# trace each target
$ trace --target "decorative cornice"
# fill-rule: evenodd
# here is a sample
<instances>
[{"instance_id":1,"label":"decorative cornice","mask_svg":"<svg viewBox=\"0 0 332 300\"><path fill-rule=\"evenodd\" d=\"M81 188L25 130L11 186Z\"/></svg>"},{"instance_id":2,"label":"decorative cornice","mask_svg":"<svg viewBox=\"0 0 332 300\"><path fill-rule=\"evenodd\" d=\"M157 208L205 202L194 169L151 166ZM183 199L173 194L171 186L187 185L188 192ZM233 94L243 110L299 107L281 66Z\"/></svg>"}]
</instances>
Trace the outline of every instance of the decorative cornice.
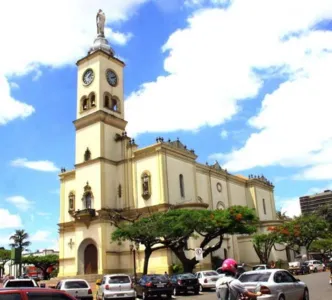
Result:
<instances>
[{"instance_id":1,"label":"decorative cornice","mask_svg":"<svg viewBox=\"0 0 332 300\"><path fill-rule=\"evenodd\" d=\"M78 66L83 63L91 59L100 55L106 58L115 62L122 67L125 67L125 63L119 59L109 54L102 50L98 50L80 59L76 62L77 67Z\"/></svg>"},{"instance_id":2,"label":"decorative cornice","mask_svg":"<svg viewBox=\"0 0 332 300\"><path fill-rule=\"evenodd\" d=\"M106 112L102 110L98 110L98 111L91 113L72 122L74 123L76 130L78 130L84 128L90 125L98 122L102 122L109 125L113 126L121 130L125 130L126 124L127 126L127 121L124 120Z\"/></svg>"},{"instance_id":3,"label":"decorative cornice","mask_svg":"<svg viewBox=\"0 0 332 300\"><path fill-rule=\"evenodd\" d=\"M65 180L71 179L75 179L75 170L71 170L69 171L64 171L58 175L61 181L67 179Z\"/></svg>"}]
</instances>

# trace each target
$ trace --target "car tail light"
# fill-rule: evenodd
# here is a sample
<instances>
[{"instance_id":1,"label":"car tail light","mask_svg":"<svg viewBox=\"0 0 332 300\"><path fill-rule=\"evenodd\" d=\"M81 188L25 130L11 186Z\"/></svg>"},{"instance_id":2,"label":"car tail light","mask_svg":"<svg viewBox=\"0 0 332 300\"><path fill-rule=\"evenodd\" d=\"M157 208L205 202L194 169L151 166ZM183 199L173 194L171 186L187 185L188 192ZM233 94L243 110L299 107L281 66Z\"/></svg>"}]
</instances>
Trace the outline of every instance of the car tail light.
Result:
<instances>
[{"instance_id":1,"label":"car tail light","mask_svg":"<svg viewBox=\"0 0 332 300\"><path fill-rule=\"evenodd\" d=\"M205 278L204 283L207 283L209 281L206 279Z\"/></svg>"},{"instance_id":2,"label":"car tail light","mask_svg":"<svg viewBox=\"0 0 332 300\"><path fill-rule=\"evenodd\" d=\"M178 280L177 282L180 286L182 284L182 280Z\"/></svg>"},{"instance_id":3,"label":"car tail light","mask_svg":"<svg viewBox=\"0 0 332 300\"><path fill-rule=\"evenodd\" d=\"M109 290L109 285L106 285L105 288L107 290Z\"/></svg>"},{"instance_id":4,"label":"car tail light","mask_svg":"<svg viewBox=\"0 0 332 300\"><path fill-rule=\"evenodd\" d=\"M152 282L148 282L147 284L146 282L146 287L152 287Z\"/></svg>"},{"instance_id":5,"label":"car tail light","mask_svg":"<svg viewBox=\"0 0 332 300\"><path fill-rule=\"evenodd\" d=\"M261 286L260 292L263 294L271 294L271 292L269 288L265 286Z\"/></svg>"},{"instance_id":6,"label":"car tail light","mask_svg":"<svg viewBox=\"0 0 332 300\"><path fill-rule=\"evenodd\" d=\"M91 287L88 291L88 293L89 295L93 293L92 292Z\"/></svg>"}]
</instances>

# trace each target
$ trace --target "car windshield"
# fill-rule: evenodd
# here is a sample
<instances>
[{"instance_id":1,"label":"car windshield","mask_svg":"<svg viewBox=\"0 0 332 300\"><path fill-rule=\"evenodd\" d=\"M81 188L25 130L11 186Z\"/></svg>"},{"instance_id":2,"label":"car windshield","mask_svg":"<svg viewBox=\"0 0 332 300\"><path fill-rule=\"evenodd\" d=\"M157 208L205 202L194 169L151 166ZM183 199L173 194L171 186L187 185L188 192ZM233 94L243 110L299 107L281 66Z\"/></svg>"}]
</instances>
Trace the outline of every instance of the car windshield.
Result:
<instances>
[{"instance_id":1,"label":"car windshield","mask_svg":"<svg viewBox=\"0 0 332 300\"><path fill-rule=\"evenodd\" d=\"M119 284L130 283L130 280L128 276L112 276L111 278L110 276L109 283L112 284Z\"/></svg>"},{"instance_id":2,"label":"car windshield","mask_svg":"<svg viewBox=\"0 0 332 300\"><path fill-rule=\"evenodd\" d=\"M33 281L31 280L17 280L13 281L8 281L6 285L6 287L35 287L35 285Z\"/></svg>"},{"instance_id":3,"label":"car windshield","mask_svg":"<svg viewBox=\"0 0 332 300\"><path fill-rule=\"evenodd\" d=\"M64 289L73 289L88 288L88 286L86 282L84 281L67 281L66 283L65 281Z\"/></svg>"},{"instance_id":4,"label":"car windshield","mask_svg":"<svg viewBox=\"0 0 332 300\"><path fill-rule=\"evenodd\" d=\"M239 281L244 282L267 282L269 279L271 275L271 272L267 272L261 273L261 272L259 273L244 273L239 277Z\"/></svg>"},{"instance_id":5,"label":"car windshield","mask_svg":"<svg viewBox=\"0 0 332 300\"><path fill-rule=\"evenodd\" d=\"M210 271L206 272L203 272L203 275L206 276L214 276L218 275L218 273L214 271Z\"/></svg>"},{"instance_id":6,"label":"car windshield","mask_svg":"<svg viewBox=\"0 0 332 300\"><path fill-rule=\"evenodd\" d=\"M188 273L186 274L182 274L178 275L178 278L181 279L195 279L196 277L192 274Z\"/></svg>"}]
</instances>

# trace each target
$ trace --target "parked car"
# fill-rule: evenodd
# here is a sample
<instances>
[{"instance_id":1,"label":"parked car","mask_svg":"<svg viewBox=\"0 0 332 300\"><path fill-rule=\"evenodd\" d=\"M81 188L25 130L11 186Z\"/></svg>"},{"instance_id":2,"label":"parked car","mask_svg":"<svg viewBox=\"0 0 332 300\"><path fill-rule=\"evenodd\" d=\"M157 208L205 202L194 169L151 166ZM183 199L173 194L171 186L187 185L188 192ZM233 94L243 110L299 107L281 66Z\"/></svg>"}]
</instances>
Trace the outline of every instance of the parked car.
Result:
<instances>
[{"instance_id":1,"label":"parked car","mask_svg":"<svg viewBox=\"0 0 332 300\"><path fill-rule=\"evenodd\" d=\"M8 288L0 289L0 299L3 300L56 300L75 300L77 299L73 297L62 291L58 291L53 289L34 287L36 288Z\"/></svg>"},{"instance_id":2,"label":"parked car","mask_svg":"<svg viewBox=\"0 0 332 300\"><path fill-rule=\"evenodd\" d=\"M192 292L198 296L200 288L198 280L194 274L189 273L185 273L183 274L175 274L170 277L170 278L172 285L173 291L173 295L175 296L181 293L185 293Z\"/></svg>"},{"instance_id":3,"label":"parked car","mask_svg":"<svg viewBox=\"0 0 332 300\"><path fill-rule=\"evenodd\" d=\"M288 271L280 269L269 269L265 270L261 270L249 271L244 273L239 277L239 281L241 281L249 291L254 292L260 285L260 291L263 295L261 297L257 297L257 299L281 300L290 299L298 299L309 300L309 291L307 285L303 282L298 279L294 278Z\"/></svg>"},{"instance_id":4,"label":"parked car","mask_svg":"<svg viewBox=\"0 0 332 300\"><path fill-rule=\"evenodd\" d=\"M304 262L307 263L310 269L310 271L315 272L321 271L325 271L325 265L321 262L317 260L309 260Z\"/></svg>"},{"instance_id":5,"label":"parked car","mask_svg":"<svg viewBox=\"0 0 332 300\"><path fill-rule=\"evenodd\" d=\"M263 270L268 269L268 266L265 264L261 264L253 266L252 270Z\"/></svg>"},{"instance_id":6,"label":"parked car","mask_svg":"<svg viewBox=\"0 0 332 300\"><path fill-rule=\"evenodd\" d=\"M124 298L134 300L136 299L136 294L133 285L132 280L130 276L125 274L109 274L103 276L102 282L96 282L98 288L96 296L96 300L102 300L105 298L111 298L122 299Z\"/></svg>"},{"instance_id":7,"label":"parked car","mask_svg":"<svg viewBox=\"0 0 332 300\"><path fill-rule=\"evenodd\" d=\"M60 281L59 281L57 285L56 284L55 289L64 291L65 292L76 298L87 300L93 300L93 297L92 290L89 284L86 280L80 279L65 279Z\"/></svg>"},{"instance_id":8,"label":"parked car","mask_svg":"<svg viewBox=\"0 0 332 300\"><path fill-rule=\"evenodd\" d=\"M221 277L223 277L218 274L218 272L212 270L209 270L205 271L200 271L195 274L199 282L200 286L200 291L202 291L205 289L210 289L215 288L216 281Z\"/></svg>"},{"instance_id":9,"label":"parked car","mask_svg":"<svg viewBox=\"0 0 332 300\"><path fill-rule=\"evenodd\" d=\"M311 271L309 266L308 263L304 262L305 263L300 263L298 267L299 268L289 268L289 270L288 270L291 274L295 275L299 275L302 274L300 275L310 274Z\"/></svg>"},{"instance_id":10,"label":"parked car","mask_svg":"<svg viewBox=\"0 0 332 300\"><path fill-rule=\"evenodd\" d=\"M170 281L166 276L159 274L151 274L147 275L143 275L143 276L137 283L134 287L136 292L136 295L141 297L144 300L151 296L159 296L164 295L168 296L166 297L171 299L173 290L172 285Z\"/></svg>"},{"instance_id":11,"label":"parked car","mask_svg":"<svg viewBox=\"0 0 332 300\"><path fill-rule=\"evenodd\" d=\"M9 279L3 284L3 288L23 288L34 287L38 287L38 284L34 281L36 280L30 279Z\"/></svg>"}]
</instances>

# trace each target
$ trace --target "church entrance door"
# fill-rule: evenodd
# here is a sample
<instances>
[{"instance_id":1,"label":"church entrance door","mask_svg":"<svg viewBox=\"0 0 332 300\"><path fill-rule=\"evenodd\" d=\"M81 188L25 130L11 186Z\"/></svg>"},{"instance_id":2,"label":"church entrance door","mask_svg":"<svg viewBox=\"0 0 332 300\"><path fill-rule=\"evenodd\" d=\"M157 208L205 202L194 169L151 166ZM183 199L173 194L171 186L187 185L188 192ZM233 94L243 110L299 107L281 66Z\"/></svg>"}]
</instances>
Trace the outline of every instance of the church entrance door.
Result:
<instances>
[{"instance_id":1,"label":"church entrance door","mask_svg":"<svg viewBox=\"0 0 332 300\"><path fill-rule=\"evenodd\" d=\"M88 245L87 245L84 251L84 273L87 274L97 274L98 272L98 257L96 245L90 244Z\"/></svg>"}]
</instances>

